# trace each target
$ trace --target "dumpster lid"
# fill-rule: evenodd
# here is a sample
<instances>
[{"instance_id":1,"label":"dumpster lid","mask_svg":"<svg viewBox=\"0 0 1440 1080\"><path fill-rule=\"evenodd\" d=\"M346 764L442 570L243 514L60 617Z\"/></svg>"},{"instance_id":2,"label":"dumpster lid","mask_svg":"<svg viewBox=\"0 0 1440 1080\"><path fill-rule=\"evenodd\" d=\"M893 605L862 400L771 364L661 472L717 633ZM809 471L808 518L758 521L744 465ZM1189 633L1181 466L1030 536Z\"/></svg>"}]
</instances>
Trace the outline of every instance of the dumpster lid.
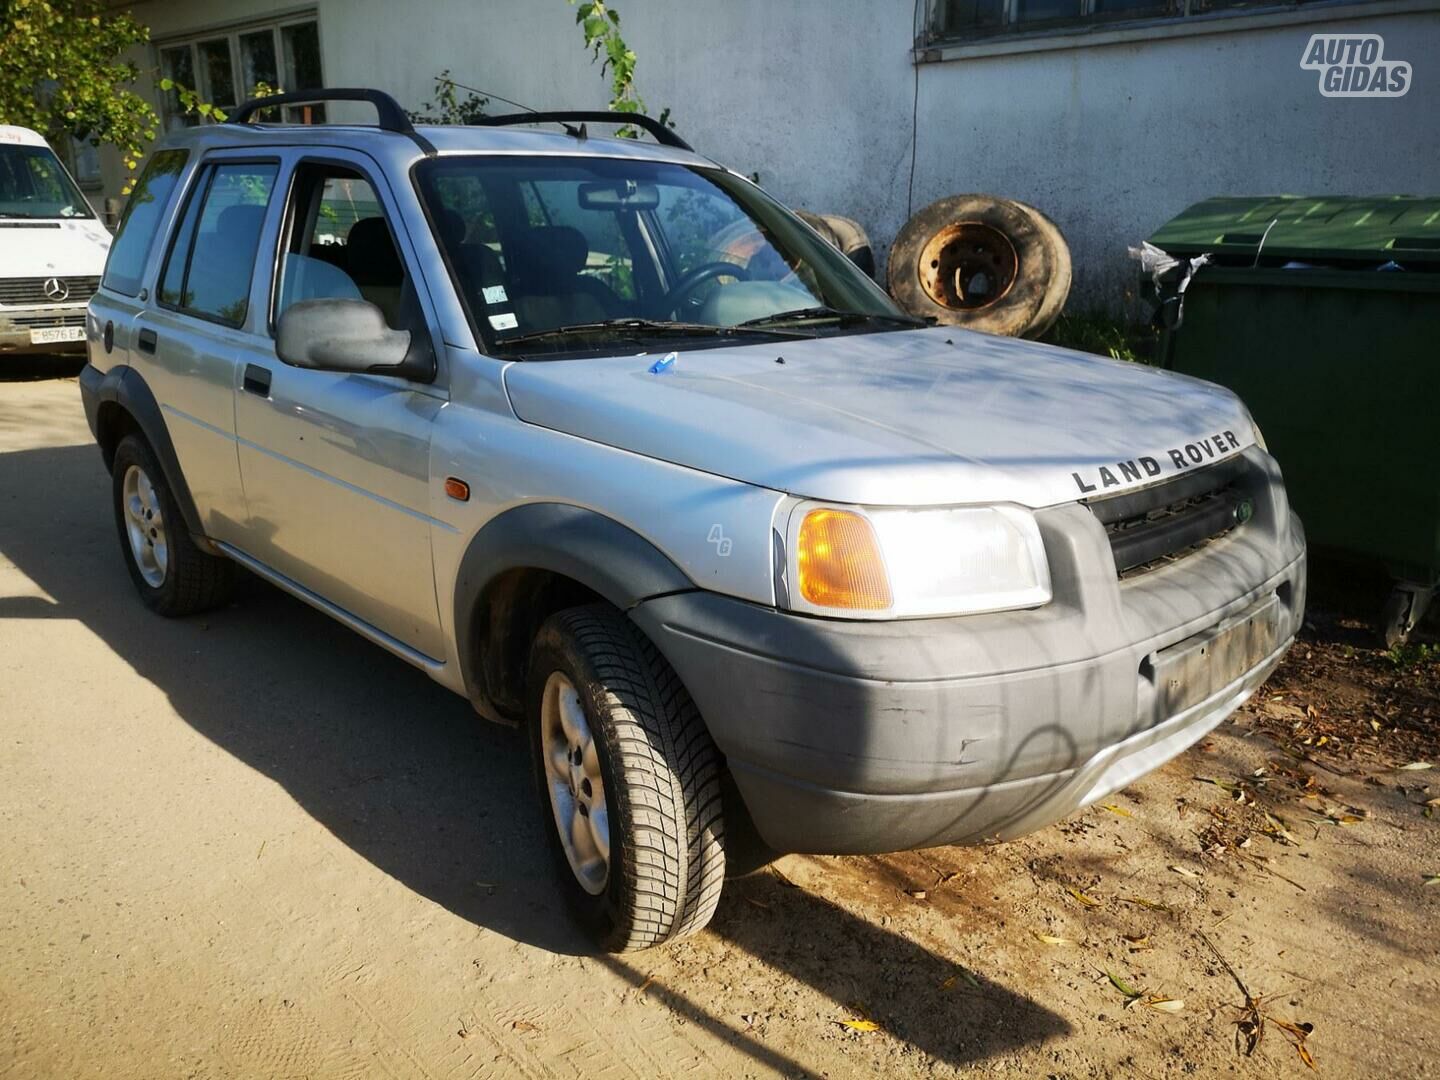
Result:
<instances>
[{"instance_id":1,"label":"dumpster lid","mask_svg":"<svg viewBox=\"0 0 1440 1080\"><path fill-rule=\"evenodd\" d=\"M1149 242L1178 257L1210 252L1231 263L1225 256L1243 257L1247 265L1253 261L1268 227L1262 251L1263 264L1277 265L1277 259L1323 263L1384 263L1392 260L1405 267L1440 269L1440 197L1390 196L1283 196L1215 197L1192 205L1151 236Z\"/></svg>"}]
</instances>

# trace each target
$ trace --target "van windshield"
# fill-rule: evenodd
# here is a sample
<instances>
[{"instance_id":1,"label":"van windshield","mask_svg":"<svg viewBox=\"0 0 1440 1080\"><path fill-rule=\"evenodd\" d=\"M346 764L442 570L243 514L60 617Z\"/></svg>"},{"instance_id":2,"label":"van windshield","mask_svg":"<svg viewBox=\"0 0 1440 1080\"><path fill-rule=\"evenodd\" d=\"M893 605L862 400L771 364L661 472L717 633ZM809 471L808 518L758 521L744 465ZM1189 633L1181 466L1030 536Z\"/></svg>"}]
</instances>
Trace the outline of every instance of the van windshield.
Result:
<instances>
[{"instance_id":1,"label":"van windshield","mask_svg":"<svg viewBox=\"0 0 1440 1080\"><path fill-rule=\"evenodd\" d=\"M754 185L722 170L655 161L585 156L494 155L433 158L418 166L419 185L437 235L472 321L490 349L507 356L592 351L647 338L723 339L830 335L905 329L915 326L856 265Z\"/></svg>"},{"instance_id":2,"label":"van windshield","mask_svg":"<svg viewBox=\"0 0 1440 1080\"><path fill-rule=\"evenodd\" d=\"M28 145L18 146L0 146L0 218L90 218L95 215L84 198L49 147Z\"/></svg>"}]
</instances>

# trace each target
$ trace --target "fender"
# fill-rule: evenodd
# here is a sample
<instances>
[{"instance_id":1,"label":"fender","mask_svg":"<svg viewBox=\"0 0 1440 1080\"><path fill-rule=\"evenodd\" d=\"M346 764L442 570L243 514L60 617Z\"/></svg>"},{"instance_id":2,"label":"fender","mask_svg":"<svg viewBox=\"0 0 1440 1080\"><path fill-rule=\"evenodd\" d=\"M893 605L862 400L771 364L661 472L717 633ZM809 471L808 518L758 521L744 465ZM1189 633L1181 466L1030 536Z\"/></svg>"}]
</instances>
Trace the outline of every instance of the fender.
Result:
<instances>
[{"instance_id":1,"label":"fender","mask_svg":"<svg viewBox=\"0 0 1440 1080\"><path fill-rule=\"evenodd\" d=\"M457 657L468 697L475 703L489 702L504 711L516 707L519 688L510 683L518 650L527 650L537 624L550 612L539 601L529 606L537 613L532 628L522 616L520 640L505 631L513 624L508 612L497 611L496 585L507 572L525 569L548 571L573 581L624 611L657 595L695 590L695 584L666 556L640 534L596 512L567 504L531 503L505 511L483 526L471 541L458 566L454 596L454 622Z\"/></svg>"},{"instance_id":2,"label":"fender","mask_svg":"<svg viewBox=\"0 0 1440 1080\"><path fill-rule=\"evenodd\" d=\"M203 546L207 546L199 516L179 462L158 401L141 374L129 366L116 366L103 374L87 363L79 377L82 399L89 425L101 449L107 470L111 468L115 446L123 435L123 430L114 426L118 418L105 405L117 406L132 419L154 452L188 530Z\"/></svg>"}]
</instances>

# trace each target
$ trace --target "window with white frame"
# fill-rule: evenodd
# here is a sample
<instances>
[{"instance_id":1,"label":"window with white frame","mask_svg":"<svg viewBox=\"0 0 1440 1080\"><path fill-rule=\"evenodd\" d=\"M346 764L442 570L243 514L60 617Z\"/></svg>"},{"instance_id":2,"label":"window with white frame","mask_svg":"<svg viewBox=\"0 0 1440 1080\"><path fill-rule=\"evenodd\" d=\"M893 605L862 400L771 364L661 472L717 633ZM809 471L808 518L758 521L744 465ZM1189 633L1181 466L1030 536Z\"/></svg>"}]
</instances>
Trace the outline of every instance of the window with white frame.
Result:
<instances>
[{"instance_id":1,"label":"window with white frame","mask_svg":"<svg viewBox=\"0 0 1440 1080\"><path fill-rule=\"evenodd\" d=\"M1290 10L1332 0L929 0L929 17L924 38L930 43L961 42L998 36L1123 26L1127 23L1167 21L1221 14Z\"/></svg>"},{"instance_id":2,"label":"window with white frame","mask_svg":"<svg viewBox=\"0 0 1440 1080\"><path fill-rule=\"evenodd\" d=\"M198 93L201 99L227 112L260 92L313 90L323 88L317 19L310 15L164 41L158 44L160 74ZM175 90L164 93L162 105L167 130L198 124L201 118L185 111ZM323 123L326 115L323 104L286 107L284 120L294 123Z\"/></svg>"}]
</instances>

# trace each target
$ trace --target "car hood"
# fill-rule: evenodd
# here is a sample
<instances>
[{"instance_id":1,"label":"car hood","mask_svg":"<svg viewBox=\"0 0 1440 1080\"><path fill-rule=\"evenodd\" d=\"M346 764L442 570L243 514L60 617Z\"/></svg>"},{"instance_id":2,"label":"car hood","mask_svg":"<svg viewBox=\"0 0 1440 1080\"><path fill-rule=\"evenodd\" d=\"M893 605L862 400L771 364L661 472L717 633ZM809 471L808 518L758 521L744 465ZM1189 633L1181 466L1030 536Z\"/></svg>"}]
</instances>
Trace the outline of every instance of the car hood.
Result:
<instances>
[{"instance_id":1,"label":"car hood","mask_svg":"<svg viewBox=\"0 0 1440 1080\"><path fill-rule=\"evenodd\" d=\"M1253 424L1239 399L1222 387L1160 370L1035 343L946 328L689 350L657 375L649 369L662 352L626 357L513 363L504 374L512 405L521 420L624 450L808 498L867 505L928 505L1005 501L1035 508L1144 485L1237 453L1254 442Z\"/></svg>"},{"instance_id":2,"label":"car hood","mask_svg":"<svg viewBox=\"0 0 1440 1080\"><path fill-rule=\"evenodd\" d=\"M99 276L102 272L111 241L110 233L95 219L52 220L2 219L0 223L0 278L35 277Z\"/></svg>"}]
</instances>

